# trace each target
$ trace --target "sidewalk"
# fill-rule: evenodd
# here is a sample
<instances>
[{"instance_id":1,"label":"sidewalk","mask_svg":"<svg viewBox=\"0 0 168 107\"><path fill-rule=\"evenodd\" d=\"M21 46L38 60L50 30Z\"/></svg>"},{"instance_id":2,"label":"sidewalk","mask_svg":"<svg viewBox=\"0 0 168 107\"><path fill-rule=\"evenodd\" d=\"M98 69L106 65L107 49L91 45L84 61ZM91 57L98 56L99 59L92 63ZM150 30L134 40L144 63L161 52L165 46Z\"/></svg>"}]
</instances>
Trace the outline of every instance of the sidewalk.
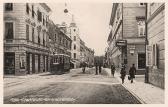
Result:
<instances>
[{"instance_id":1,"label":"sidewalk","mask_svg":"<svg viewBox=\"0 0 168 107\"><path fill-rule=\"evenodd\" d=\"M130 92L138 99L142 102L140 103L151 104L164 104L164 90L160 88L159 88L147 83L145 83L142 81L136 81L136 79L135 77L134 83L131 84L129 80L128 79L128 74L125 78L125 83L123 84L122 85ZM119 71L115 73L115 77L121 82ZM103 68L110 76L111 74L111 70L108 68Z\"/></svg>"}]
</instances>

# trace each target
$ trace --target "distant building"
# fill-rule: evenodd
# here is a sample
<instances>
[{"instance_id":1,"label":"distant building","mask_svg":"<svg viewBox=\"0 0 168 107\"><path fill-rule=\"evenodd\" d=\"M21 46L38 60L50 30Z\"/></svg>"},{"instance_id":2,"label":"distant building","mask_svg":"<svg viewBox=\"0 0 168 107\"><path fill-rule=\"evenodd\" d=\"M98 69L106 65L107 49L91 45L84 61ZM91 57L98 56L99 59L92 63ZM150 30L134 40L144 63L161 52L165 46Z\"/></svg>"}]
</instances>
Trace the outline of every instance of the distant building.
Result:
<instances>
[{"instance_id":1,"label":"distant building","mask_svg":"<svg viewBox=\"0 0 168 107\"><path fill-rule=\"evenodd\" d=\"M160 87L163 88L165 88L165 3L151 3L147 4L147 38L146 55L146 63L148 68L149 68L148 72L149 80L150 83Z\"/></svg>"},{"instance_id":2,"label":"distant building","mask_svg":"<svg viewBox=\"0 0 168 107\"><path fill-rule=\"evenodd\" d=\"M79 68L80 66L80 40L79 33L79 29L76 24L73 17L72 18L72 22L71 22L69 27L68 30L69 33L68 33L71 38L72 42L71 54L72 62L74 66L74 68Z\"/></svg>"},{"instance_id":3,"label":"distant building","mask_svg":"<svg viewBox=\"0 0 168 107\"><path fill-rule=\"evenodd\" d=\"M66 35L68 34L66 34L67 30L66 32L67 27L63 25L55 25L50 19L49 24L49 30L48 34L49 36L50 52L51 55L56 54L64 54L70 56L71 56L71 45L72 41L70 37Z\"/></svg>"},{"instance_id":4,"label":"distant building","mask_svg":"<svg viewBox=\"0 0 168 107\"><path fill-rule=\"evenodd\" d=\"M84 41L81 39L80 40L80 63L83 64L81 63L86 62L90 68L91 67L94 65L94 50L91 49L86 46Z\"/></svg>"},{"instance_id":5,"label":"distant building","mask_svg":"<svg viewBox=\"0 0 168 107\"><path fill-rule=\"evenodd\" d=\"M85 58L88 65L90 67L94 66L94 50L90 49L92 48L85 47L85 54L86 54Z\"/></svg>"},{"instance_id":6,"label":"distant building","mask_svg":"<svg viewBox=\"0 0 168 107\"><path fill-rule=\"evenodd\" d=\"M49 66L48 68L49 62L48 64L49 52L49 47L47 46L48 40L49 39L47 34L48 30L48 21L51 10L45 3L5 3L4 6L4 74L9 74L22 75L35 73L44 72L48 71Z\"/></svg>"},{"instance_id":7,"label":"distant building","mask_svg":"<svg viewBox=\"0 0 168 107\"><path fill-rule=\"evenodd\" d=\"M82 63L86 61L86 52L85 54L86 50L85 47L85 43L81 38L80 40L80 63Z\"/></svg>"},{"instance_id":8,"label":"distant building","mask_svg":"<svg viewBox=\"0 0 168 107\"><path fill-rule=\"evenodd\" d=\"M114 63L117 67L121 66L121 63L124 63L126 66L126 70L127 72L134 62L136 69L137 67L137 73L140 74L144 74L145 68L145 43L145 4L143 3L113 3L112 11L111 15L110 24L112 27L111 31L108 38L108 42L107 55L108 58L107 61L108 64Z\"/></svg>"}]
</instances>

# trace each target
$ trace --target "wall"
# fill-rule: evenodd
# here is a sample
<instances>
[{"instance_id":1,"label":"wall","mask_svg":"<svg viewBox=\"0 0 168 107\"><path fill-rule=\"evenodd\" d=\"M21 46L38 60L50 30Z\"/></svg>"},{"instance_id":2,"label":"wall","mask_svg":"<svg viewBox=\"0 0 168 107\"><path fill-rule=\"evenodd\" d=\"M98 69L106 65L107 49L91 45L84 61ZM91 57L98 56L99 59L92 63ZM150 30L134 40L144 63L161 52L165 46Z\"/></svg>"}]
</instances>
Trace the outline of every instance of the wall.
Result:
<instances>
[{"instance_id":1,"label":"wall","mask_svg":"<svg viewBox=\"0 0 168 107\"><path fill-rule=\"evenodd\" d=\"M152 64L148 65L149 67L149 81L150 83L160 87L163 88L165 87L165 82L164 78L165 74L165 56L164 58L165 52L165 31L164 33L165 25L165 15L164 4L163 6L160 2L159 6L160 4L159 8L156 4L155 12L156 13L155 16L151 13L154 13L153 10L150 10L151 5L153 9L153 6L155 6L155 3L152 5L153 4L148 4L148 26L147 24L148 30L148 40L149 44L148 46L152 48L153 45L156 44L157 44L158 50L157 55L158 53L157 61L158 59L158 64L157 66L153 64L153 58L152 56L153 52L151 49L151 55L149 56L147 56L147 58L151 57L151 59L146 59Z\"/></svg>"}]
</instances>

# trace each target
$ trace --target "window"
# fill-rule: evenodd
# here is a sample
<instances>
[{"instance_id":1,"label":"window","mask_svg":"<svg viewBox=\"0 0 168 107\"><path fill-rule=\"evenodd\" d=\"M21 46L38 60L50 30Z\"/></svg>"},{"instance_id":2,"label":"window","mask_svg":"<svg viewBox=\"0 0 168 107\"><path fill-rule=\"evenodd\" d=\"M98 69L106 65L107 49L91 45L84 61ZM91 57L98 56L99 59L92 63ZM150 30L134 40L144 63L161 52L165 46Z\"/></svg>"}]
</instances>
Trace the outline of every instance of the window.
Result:
<instances>
[{"instance_id":1,"label":"window","mask_svg":"<svg viewBox=\"0 0 168 107\"><path fill-rule=\"evenodd\" d=\"M74 33L76 30L77 29L74 29Z\"/></svg>"},{"instance_id":2,"label":"window","mask_svg":"<svg viewBox=\"0 0 168 107\"><path fill-rule=\"evenodd\" d=\"M14 37L13 26L13 22L6 22L5 25L5 39L13 39Z\"/></svg>"},{"instance_id":3,"label":"window","mask_svg":"<svg viewBox=\"0 0 168 107\"><path fill-rule=\"evenodd\" d=\"M32 42L34 42L34 28L32 28Z\"/></svg>"},{"instance_id":4,"label":"window","mask_svg":"<svg viewBox=\"0 0 168 107\"><path fill-rule=\"evenodd\" d=\"M32 4L32 16L34 19L34 14L35 14L34 10L34 6Z\"/></svg>"},{"instance_id":5,"label":"window","mask_svg":"<svg viewBox=\"0 0 168 107\"><path fill-rule=\"evenodd\" d=\"M74 43L74 50L76 50L76 45Z\"/></svg>"},{"instance_id":6,"label":"window","mask_svg":"<svg viewBox=\"0 0 168 107\"><path fill-rule=\"evenodd\" d=\"M45 32L43 32L43 44L45 47Z\"/></svg>"},{"instance_id":7,"label":"window","mask_svg":"<svg viewBox=\"0 0 168 107\"><path fill-rule=\"evenodd\" d=\"M27 2L26 4L26 11L28 15L29 13L29 6Z\"/></svg>"},{"instance_id":8,"label":"window","mask_svg":"<svg viewBox=\"0 0 168 107\"><path fill-rule=\"evenodd\" d=\"M76 53L74 53L74 59L76 59Z\"/></svg>"},{"instance_id":9,"label":"window","mask_svg":"<svg viewBox=\"0 0 168 107\"><path fill-rule=\"evenodd\" d=\"M57 40L57 35L55 33L55 43Z\"/></svg>"},{"instance_id":10,"label":"window","mask_svg":"<svg viewBox=\"0 0 168 107\"><path fill-rule=\"evenodd\" d=\"M43 25L45 25L45 20L43 15Z\"/></svg>"},{"instance_id":11,"label":"window","mask_svg":"<svg viewBox=\"0 0 168 107\"><path fill-rule=\"evenodd\" d=\"M38 9L37 13L38 17L38 21L40 21L41 23L42 19L42 14Z\"/></svg>"},{"instance_id":12,"label":"window","mask_svg":"<svg viewBox=\"0 0 168 107\"><path fill-rule=\"evenodd\" d=\"M146 53L139 53L138 56L138 69L145 69L146 63L146 58L144 57L146 57L145 54Z\"/></svg>"},{"instance_id":13,"label":"window","mask_svg":"<svg viewBox=\"0 0 168 107\"><path fill-rule=\"evenodd\" d=\"M76 36L74 36L74 41L76 41Z\"/></svg>"},{"instance_id":14,"label":"window","mask_svg":"<svg viewBox=\"0 0 168 107\"><path fill-rule=\"evenodd\" d=\"M26 25L26 39L29 40L29 25Z\"/></svg>"},{"instance_id":15,"label":"window","mask_svg":"<svg viewBox=\"0 0 168 107\"><path fill-rule=\"evenodd\" d=\"M144 3L140 3L139 6L144 6L146 4Z\"/></svg>"},{"instance_id":16,"label":"window","mask_svg":"<svg viewBox=\"0 0 168 107\"><path fill-rule=\"evenodd\" d=\"M158 64L159 60L159 54L158 56L159 51L156 43L155 45L154 43L153 48L153 52L152 50L153 54L152 53L153 56L152 57L153 61L152 59L153 65L153 66L157 66L158 68L159 62Z\"/></svg>"},{"instance_id":17,"label":"window","mask_svg":"<svg viewBox=\"0 0 168 107\"><path fill-rule=\"evenodd\" d=\"M145 21L138 21L138 36L141 37L145 36L146 35L145 30Z\"/></svg>"},{"instance_id":18,"label":"window","mask_svg":"<svg viewBox=\"0 0 168 107\"><path fill-rule=\"evenodd\" d=\"M40 30L38 30L38 42L40 45Z\"/></svg>"},{"instance_id":19,"label":"window","mask_svg":"<svg viewBox=\"0 0 168 107\"><path fill-rule=\"evenodd\" d=\"M11 3L5 3L5 11L12 11L13 9L13 4Z\"/></svg>"},{"instance_id":20,"label":"window","mask_svg":"<svg viewBox=\"0 0 168 107\"><path fill-rule=\"evenodd\" d=\"M117 12L117 19L121 18L120 17L120 9L118 9Z\"/></svg>"}]
</instances>

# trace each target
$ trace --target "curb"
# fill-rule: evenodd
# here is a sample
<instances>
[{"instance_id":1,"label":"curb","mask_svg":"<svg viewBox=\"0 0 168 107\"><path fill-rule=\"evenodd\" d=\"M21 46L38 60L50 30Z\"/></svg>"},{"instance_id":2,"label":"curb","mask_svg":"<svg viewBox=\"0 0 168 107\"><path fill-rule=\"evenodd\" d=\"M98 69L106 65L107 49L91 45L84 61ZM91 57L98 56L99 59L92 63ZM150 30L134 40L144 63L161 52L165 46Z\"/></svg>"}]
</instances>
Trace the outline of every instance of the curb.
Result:
<instances>
[{"instance_id":1,"label":"curb","mask_svg":"<svg viewBox=\"0 0 168 107\"><path fill-rule=\"evenodd\" d=\"M124 88L130 92L141 104L147 104L144 100L139 97L132 91L128 88L127 88L125 84L121 84ZM108 70L104 69L107 73L109 76L110 74L106 71ZM116 77L117 80L120 81L119 77Z\"/></svg>"}]
</instances>

